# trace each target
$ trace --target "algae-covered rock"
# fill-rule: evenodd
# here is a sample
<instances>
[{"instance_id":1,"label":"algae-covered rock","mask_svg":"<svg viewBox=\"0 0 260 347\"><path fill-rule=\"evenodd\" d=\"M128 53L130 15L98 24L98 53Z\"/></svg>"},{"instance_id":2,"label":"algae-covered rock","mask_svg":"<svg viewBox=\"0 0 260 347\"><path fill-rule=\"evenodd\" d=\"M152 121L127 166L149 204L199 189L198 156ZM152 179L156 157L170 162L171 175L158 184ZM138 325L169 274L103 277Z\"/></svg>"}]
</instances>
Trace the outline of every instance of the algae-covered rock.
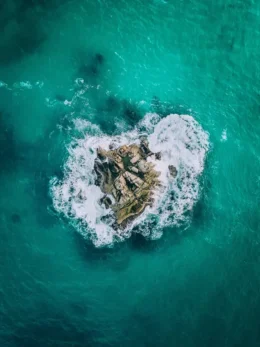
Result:
<instances>
[{"instance_id":1,"label":"algae-covered rock","mask_svg":"<svg viewBox=\"0 0 260 347\"><path fill-rule=\"evenodd\" d=\"M124 228L130 220L132 220L141 214L147 205L152 205L153 201L153 193L156 187L160 186L160 179L159 181L160 172L156 171L153 164L146 159L150 156L154 156L154 160L160 160L162 154L158 153L154 153L150 151L148 142L146 138L140 138L140 144L123 145L117 148L111 145L109 151L98 147L97 152L97 157L95 161L94 168L97 177L96 182L105 196L99 201L107 208L111 208L114 214L116 227Z\"/></svg>"}]
</instances>

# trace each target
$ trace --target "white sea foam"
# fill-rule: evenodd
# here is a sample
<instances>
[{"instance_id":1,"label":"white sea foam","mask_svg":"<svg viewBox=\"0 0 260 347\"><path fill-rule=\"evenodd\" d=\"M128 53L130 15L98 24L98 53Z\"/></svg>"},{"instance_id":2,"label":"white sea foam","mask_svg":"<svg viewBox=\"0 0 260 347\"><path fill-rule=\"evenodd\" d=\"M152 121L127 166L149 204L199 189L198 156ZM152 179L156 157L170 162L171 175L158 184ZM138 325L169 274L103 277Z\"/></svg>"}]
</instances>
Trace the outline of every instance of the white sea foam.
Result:
<instances>
[{"instance_id":1,"label":"white sea foam","mask_svg":"<svg viewBox=\"0 0 260 347\"><path fill-rule=\"evenodd\" d=\"M225 128L222 132L221 137L221 142L226 142L227 140L227 131Z\"/></svg>"},{"instance_id":2,"label":"white sea foam","mask_svg":"<svg viewBox=\"0 0 260 347\"><path fill-rule=\"evenodd\" d=\"M17 90L15 89L24 90L29 90L34 88L34 86L40 88L41 88L44 86L44 82L42 81L38 81L33 85L30 81L26 81L16 82L11 86L7 86L9 85L3 81L0 81L0 88L5 88L11 90Z\"/></svg>"},{"instance_id":3,"label":"white sea foam","mask_svg":"<svg viewBox=\"0 0 260 347\"><path fill-rule=\"evenodd\" d=\"M197 122L194 118L188 115L180 115L172 114L162 119L156 114L149 112L134 130L112 137L102 133L98 126L94 125L89 122L78 119L74 121L75 127L84 134L84 139L74 139L68 148L69 156L64 168L64 178L61 182L54 177L51 182L51 189L54 206L58 212L63 213L74 224L78 231L91 240L98 247L112 244L130 237L133 230L141 233L145 236L155 239L161 236L163 227L171 225L177 225L188 220L187 211L191 210L199 196L199 183L198 179L203 170L205 157L209 147L209 139L208 135ZM145 212L123 231L116 230L112 228L111 212L100 206L99 201L102 195L100 188L94 185L95 177L93 170L97 146L108 148L112 142L117 146L137 142L140 136L145 134L148 136L149 144L152 151L156 152L161 151L162 159L154 162L161 173L160 178L163 186L156 192L154 206L146 208ZM168 165L174 165L178 171L177 177L173 179L169 175Z\"/></svg>"},{"instance_id":4,"label":"white sea foam","mask_svg":"<svg viewBox=\"0 0 260 347\"><path fill-rule=\"evenodd\" d=\"M4 88L8 86L7 85L5 82L1 81L0 82L0 88Z\"/></svg>"},{"instance_id":5,"label":"white sea foam","mask_svg":"<svg viewBox=\"0 0 260 347\"><path fill-rule=\"evenodd\" d=\"M18 82L14 83L13 87L19 89L32 89L33 87L33 85L29 82L31 81L21 81L23 82Z\"/></svg>"}]
</instances>

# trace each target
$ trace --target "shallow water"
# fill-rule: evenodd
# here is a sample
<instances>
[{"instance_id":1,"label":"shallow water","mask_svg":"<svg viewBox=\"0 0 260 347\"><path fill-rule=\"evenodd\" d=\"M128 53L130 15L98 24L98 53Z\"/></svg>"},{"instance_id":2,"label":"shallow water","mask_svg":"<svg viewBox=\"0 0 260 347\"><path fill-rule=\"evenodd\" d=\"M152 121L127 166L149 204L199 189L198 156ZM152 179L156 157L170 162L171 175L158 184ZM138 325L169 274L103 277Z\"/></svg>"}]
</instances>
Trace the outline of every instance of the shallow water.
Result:
<instances>
[{"instance_id":1,"label":"shallow water","mask_svg":"<svg viewBox=\"0 0 260 347\"><path fill-rule=\"evenodd\" d=\"M26 2L16 0L0 5L1 38L0 77L0 156L1 194L0 198L1 248L0 254L1 268L0 345L9 347L32 346L213 346L258 346L260 342L258 318L260 312L259 291L259 261L260 131L259 112L260 4L255 1L182 1L177 4L172 1L115 1L109 0ZM108 135L132 131L148 112L155 112L163 119L168 114L190 114L209 135L209 146L203 171L199 179L199 198L189 216L189 224L166 227L160 239L151 241L137 234L111 248L96 249L60 214L55 211L49 187L52 177L64 180L64 169L71 140L85 138L84 128L75 128L75 120L87 121Z\"/></svg>"}]
</instances>

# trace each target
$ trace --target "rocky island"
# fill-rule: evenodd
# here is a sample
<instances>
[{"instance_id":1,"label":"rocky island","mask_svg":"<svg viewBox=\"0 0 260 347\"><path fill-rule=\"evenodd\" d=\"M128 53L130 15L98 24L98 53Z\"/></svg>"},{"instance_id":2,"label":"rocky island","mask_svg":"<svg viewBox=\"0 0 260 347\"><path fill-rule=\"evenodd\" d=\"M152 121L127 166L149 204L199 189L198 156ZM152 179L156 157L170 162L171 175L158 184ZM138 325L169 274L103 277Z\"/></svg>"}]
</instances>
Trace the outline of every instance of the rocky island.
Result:
<instances>
[{"instance_id":1,"label":"rocky island","mask_svg":"<svg viewBox=\"0 0 260 347\"><path fill-rule=\"evenodd\" d=\"M154 200L153 196L155 188L160 186L160 179L159 181L160 172L155 170L155 166L152 162L147 160L150 156L157 160L161 160L161 152L154 153L150 151L147 138L141 136L139 144L124 145L116 148L112 145L106 150L99 147L97 150L97 157L94 164L94 170L96 174L96 180L95 184L99 186L104 195L100 200L100 204L113 211L115 222L113 227L118 228L125 228L127 224L138 216L144 211L146 206L152 206ZM171 165L169 168L169 174L175 178L177 172L176 168Z\"/></svg>"}]
</instances>

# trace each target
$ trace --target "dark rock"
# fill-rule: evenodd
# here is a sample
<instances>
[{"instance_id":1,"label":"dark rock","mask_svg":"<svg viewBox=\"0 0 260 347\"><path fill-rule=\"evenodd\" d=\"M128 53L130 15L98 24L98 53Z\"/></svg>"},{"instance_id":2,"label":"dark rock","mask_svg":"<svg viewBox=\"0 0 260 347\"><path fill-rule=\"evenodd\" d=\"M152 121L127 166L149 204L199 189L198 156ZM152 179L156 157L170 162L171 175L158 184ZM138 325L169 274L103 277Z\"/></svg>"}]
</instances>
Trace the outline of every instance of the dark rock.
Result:
<instances>
[{"instance_id":1,"label":"dark rock","mask_svg":"<svg viewBox=\"0 0 260 347\"><path fill-rule=\"evenodd\" d=\"M116 148L116 144L115 143L111 143L109 146L110 151L111 150L114 150Z\"/></svg>"},{"instance_id":2,"label":"dark rock","mask_svg":"<svg viewBox=\"0 0 260 347\"><path fill-rule=\"evenodd\" d=\"M175 178L177 175L177 170L173 165L169 165L168 168L171 176Z\"/></svg>"},{"instance_id":3,"label":"dark rock","mask_svg":"<svg viewBox=\"0 0 260 347\"><path fill-rule=\"evenodd\" d=\"M105 215L101 217L101 221L107 224L111 225L114 221L114 217L110 214L106 215Z\"/></svg>"},{"instance_id":4,"label":"dark rock","mask_svg":"<svg viewBox=\"0 0 260 347\"><path fill-rule=\"evenodd\" d=\"M149 144L147 139L146 137L142 137L140 140L140 147L146 157L147 157L153 154L150 150L149 148Z\"/></svg>"},{"instance_id":5,"label":"dark rock","mask_svg":"<svg viewBox=\"0 0 260 347\"><path fill-rule=\"evenodd\" d=\"M107 196L105 196L101 198L100 203L103 204L104 204L107 209L112 205L112 200Z\"/></svg>"},{"instance_id":6,"label":"dark rock","mask_svg":"<svg viewBox=\"0 0 260 347\"><path fill-rule=\"evenodd\" d=\"M162 152L158 152L156 153L155 154L155 159L157 160L161 160L161 156L162 158L161 153Z\"/></svg>"},{"instance_id":7,"label":"dark rock","mask_svg":"<svg viewBox=\"0 0 260 347\"><path fill-rule=\"evenodd\" d=\"M125 100L123 100L122 103L122 110L123 116L131 126L133 126L139 122L141 118L141 114L140 113L135 105Z\"/></svg>"}]
</instances>

